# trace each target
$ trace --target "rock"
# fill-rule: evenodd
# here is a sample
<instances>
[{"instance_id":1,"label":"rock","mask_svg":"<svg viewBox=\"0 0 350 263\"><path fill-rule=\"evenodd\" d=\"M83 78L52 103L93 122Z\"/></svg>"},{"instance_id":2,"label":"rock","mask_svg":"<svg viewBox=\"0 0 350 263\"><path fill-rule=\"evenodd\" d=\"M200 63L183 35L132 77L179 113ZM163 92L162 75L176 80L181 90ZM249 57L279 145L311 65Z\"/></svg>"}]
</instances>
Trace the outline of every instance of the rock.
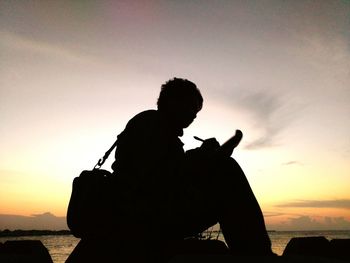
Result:
<instances>
[{"instance_id":1,"label":"rock","mask_svg":"<svg viewBox=\"0 0 350 263\"><path fill-rule=\"evenodd\" d=\"M182 241L175 241L165 244L161 244L158 242L150 241L146 243L143 241L137 242L137 240L125 240L117 242L112 239L102 239L104 240L96 239L82 239L74 249L67 259L65 263L96 262L166 262L176 255L184 255L188 256L195 255L204 255L208 256L215 255L224 255L228 254L228 248L224 242L217 240L207 240L189 239Z\"/></svg>"},{"instance_id":2,"label":"rock","mask_svg":"<svg viewBox=\"0 0 350 263\"><path fill-rule=\"evenodd\" d=\"M310 256L320 258L332 260L350 260L350 239L333 239L329 241L324 237L303 237L301 238L292 238L287 245L283 253L283 256Z\"/></svg>"},{"instance_id":3,"label":"rock","mask_svg":"<svg viewBox=\"0 0 350 263\"><path fill-rule=\"evenodd\" d=\"M314 237L296 237L291 239L287 245L283 253L283 256L300 255L305 256L328 257L330 254L330 246L329 242L325 237L321 236L318 236Z\"/></svg>"},{"instance_id":4,"label":"rock","mask_svg":"<svg viewBox=\"0 0 350 263\"><path fill-rule=\"evenodd\" d=\"M350 239L332 239L330 242L330 256L333 258L348 260L350 260Z\"/></svg>"},{"instance_id":5,"label":"rock","mask_svg":"<svg viewBox=\"0 0 350 263\"><path fill-rule=\"evenodd\" d=\"M217 240L204 240L192 239L188 239L184 241L178 246L178 249L177 254L227 254L230 252L229 251L226 245L223 241Z\"/></svg>"},{"instance_id":6,"label":"rock","mask_svg":"<svg viewBox=\"0 0 350 263\"><path fill-rule=\"evenodd\" d=\"M37 240L17 240L15 241L7 241L0 246L0 262L4 263L9 262L24 263L53 263L52 259L46 247L42 243L41 241Z\"/></svg>"}]
</instances>

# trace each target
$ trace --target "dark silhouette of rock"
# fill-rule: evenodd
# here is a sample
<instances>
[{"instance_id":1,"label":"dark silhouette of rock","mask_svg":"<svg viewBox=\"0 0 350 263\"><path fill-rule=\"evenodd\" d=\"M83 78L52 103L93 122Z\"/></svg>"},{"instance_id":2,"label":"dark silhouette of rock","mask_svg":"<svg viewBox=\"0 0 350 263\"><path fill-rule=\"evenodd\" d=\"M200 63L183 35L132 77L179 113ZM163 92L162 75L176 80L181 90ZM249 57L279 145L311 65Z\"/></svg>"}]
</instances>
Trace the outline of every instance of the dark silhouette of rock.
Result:
<instances>
[{"instance_id":1,"label":"dark silhouette of rock","mask_svg":"<svg viewBox=\"0 0 350 263\"><path fill-rule=\"evenodd\" d=\"M97 239L86 242L83 238L67 259L65 263L78 262L148 262L166 263L174 257L166 255L184 255L188 256L193 255L227 255L229 251L225 243L218 240L207 240L189 239L184 241L171 243L166 248L162 247L157 243L148 242L147 244L143 243L138 243L137 240L130 240L126 239L122 242L119 242L113 239ZM150 256L148 255L149 250L153 250L154 254ZM86 251L90 251L90 253L86 253Z\"/></svg>"},{"instance_id":2,"label":"dark silhouette of rock","mask_svg":"<svg viewBox=\"0 0 350 263\"><path fill-rule=\"evenodd\" d=\"M333 259L334 258L346 260L350 260L350 239L334 239L330 241L330 255Z\"/></svg>"},{"instance_id":3,"label":"dark silhouette of rock","mask_svg":"<svg viewBox=\"0 0 350 263\"><path fill-rule=\"evenodd\" d=\"M205 255L222 255L229 254L229 250L225 243L225 242L218 240L209 240L211 239L205 240L200 240L195 238L191 238L178 243L179 244L174 244L170 247L176 251L171 254L184 255L198 254Z\"/></svg>"},{"instance_id":4,"label":"dark silhouette of rock","mask_svg":"<svg viewBox=\"0 0 350 263\"><path fill-rule=\"evenodd\" d=\"M330 260L350 260L350 239L338 239L328 240L322 236L316 237L300 237L292 238L287 245L283 253L283 256L308 256L320 258L327 258Z\"/></svg>"},{"instance_id":5,"label":"dark silhouette of rock","mask_svg":"<svg viewBox=\"0 0 350 263\"><path fill-rule=\"evenodd\" d=\"M117 262L130 263L134 262L145 263L162 262L157 259L162 256L162 252L160 248L156 245L151 242L145 243L139 241L126 238L122 240L112 238L103 238L91 239L87 240L82 238L73 251L69 256L65 262L66 263L71 263L100 262ZM149 256L149 250L153 250L158 252L154 259Z\"/></svg>"},{"instance_id":6,"label":"dark silhouette of rock","mask_svg":"<svg viewBox=\"0 0 350 263\"><path fill-rule=\"evenodd\" d=\"M0 262L4 262L29 263L53 263L52 259L46 247L42 243L41 241L37 240L18 240L14 241L7 241L0 246Z\"/></svg>"},{"instance_id":7,"label":"dark silhouette of rock","mask_svg":"<svg viewBox=\"0 0 350 263\"><path fill-rule=\"evenodd\" d=\"M287 245L283 253L283 256L299 255L310 256L326 257L329 256L329 242L325 237L321 236L317 236L315 237L296 237L291 239Z\"/></svg>"}]
</instances>

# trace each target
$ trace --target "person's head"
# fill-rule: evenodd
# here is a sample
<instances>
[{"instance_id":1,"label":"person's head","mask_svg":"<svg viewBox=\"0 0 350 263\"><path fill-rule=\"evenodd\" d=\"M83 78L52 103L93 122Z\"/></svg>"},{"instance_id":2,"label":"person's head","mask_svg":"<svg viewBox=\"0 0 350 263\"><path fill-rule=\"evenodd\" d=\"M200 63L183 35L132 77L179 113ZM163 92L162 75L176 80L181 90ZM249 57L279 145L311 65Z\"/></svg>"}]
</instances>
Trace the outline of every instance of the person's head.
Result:
<instances>
[{"instance_id":1,"label":"person's head","mask_svg":"<svg viewBox=\"0 0 350 263\"><path fill-rule=\"evenodd\" d=\"M201 94L199 90L196 85L192 82L186 79L174 78L169 80L161 86L160 94L157 102L158 110L166 115L174 124L178 128L185 128L189 126L193 121L196 117L197 113L201 110L203 103L203 99Z\"/></svg>"}]
</instances>

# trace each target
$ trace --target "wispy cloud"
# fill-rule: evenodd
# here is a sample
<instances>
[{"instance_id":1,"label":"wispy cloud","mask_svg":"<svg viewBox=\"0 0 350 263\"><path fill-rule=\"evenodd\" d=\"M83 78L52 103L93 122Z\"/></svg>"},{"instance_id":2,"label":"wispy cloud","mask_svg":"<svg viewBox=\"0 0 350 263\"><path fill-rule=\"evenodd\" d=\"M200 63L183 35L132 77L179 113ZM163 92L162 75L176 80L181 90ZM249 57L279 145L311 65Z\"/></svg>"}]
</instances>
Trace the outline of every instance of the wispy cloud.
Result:
<instances>
[{"instance_id":1,"label":"wispy cloud","mask_svg":"<svg viewBox=\"0 0 350 263\"><path fill-rule=\"evenodd\" d=\"M350 199L337 199L335 200L300 200L292 202L285 203L276 205L276 207L304 207L323 208L337 208L350 209Z\"/></svg>"},{"instance_id":2,"label":"wispy cloud","mask_svg":"<svg viewBox=\"0 0 350 263\"><path fill-rule=\"evenodd\" d=\"M222 92L222 98L232 105L248 113L249 116L252 120L253 126L259 133L258 137L246 144L244 148L252 150L280 145L279 137L281 132L285 130L302 108L299 106L293 105L293 100L286 95L273 91L275 89L256 89L252 90L248 89L243 90L240 88L226 88L226 90Z\"/></svg>"},{"instance_id":3,"label":"wispy cloud","mask_svg":"<svg viewBox=\"0 0 350 263\"><path fill-rule=\"evenodd\" d=\"M248 94L243 98L241 105L250 111L254 119L255 125L261 132L260 136L246 145L245 148L252 150L261 148L277 146L280 143L279 138L280 133L285 130L295 117L297 113L293 106L287 103L287 99L282 94L274 93L267 91L259 91L254 93Z\"/></svg>"},{"instance_id":4,"label":"wispy cloud","mask_svg":"<svg viewBox=\"0 0 350 263\"><path fill-rule=\"evenodd\" d=\"M293 160L294 161L289 161L281 164L284 165L288 166L291 165L298 165L302 166L305 164L299 161Z\"/></svg>"},{"instance_id":5,"label":"wispy cloud","mask_svg":"<svg viewBox=\"0 0 350 263\"><path fill-rule=\"evenodd\" d=\"M92 62L92 59L88 58L87 54L83 54L76 50L70 49L61 45L57 43L54 44L46 41L32 38L22 35L15 33L10 32L0 31L0 44L6 48L12 50L25 52L29 54L34 53L57 58L63 60L67 60L71 62L79 63L83 63Z\"/></svg>"},{"instance_id":6,"label":"wispy cloud","mask_svg":"<svg viewBox=\"0 0 350 263\"><path fill-rule=\"evenodd\" d=\"M264 212L264 217L273 217L285 215L284 213L278 212Z\"/></svg>"}]
</instances>

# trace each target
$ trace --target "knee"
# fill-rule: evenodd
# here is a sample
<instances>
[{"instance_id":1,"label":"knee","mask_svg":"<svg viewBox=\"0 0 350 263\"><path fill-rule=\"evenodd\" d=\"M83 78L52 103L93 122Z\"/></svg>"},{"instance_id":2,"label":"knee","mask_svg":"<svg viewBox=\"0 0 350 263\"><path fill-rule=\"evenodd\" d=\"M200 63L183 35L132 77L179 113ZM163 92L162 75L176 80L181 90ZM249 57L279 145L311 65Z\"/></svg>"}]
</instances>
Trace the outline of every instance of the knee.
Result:
<instances>
[{"instance_id":1,"label":"knee","mask_svg":"<svg viewBox=\"0 0 350 263\"><path fill-rule=\"evenodd\" d=\"M230 157L224 157L220 159L220 167L221 167L227 171L230 172L242 172L243 174L243 171L239 164L238 163L234 158Z\"/></svg>"}]
</instances>

